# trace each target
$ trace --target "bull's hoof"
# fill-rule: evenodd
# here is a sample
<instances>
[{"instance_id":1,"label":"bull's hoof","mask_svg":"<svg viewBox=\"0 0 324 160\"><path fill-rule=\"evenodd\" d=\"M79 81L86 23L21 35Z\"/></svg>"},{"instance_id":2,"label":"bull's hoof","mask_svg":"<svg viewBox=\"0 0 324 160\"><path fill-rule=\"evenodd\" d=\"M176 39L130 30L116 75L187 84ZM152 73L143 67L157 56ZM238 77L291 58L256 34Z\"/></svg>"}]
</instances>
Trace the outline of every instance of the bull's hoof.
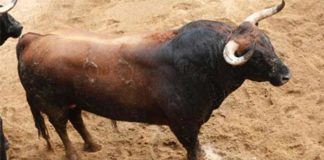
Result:
<instances>
[{"instance_id":1,"label":"bull's hoof","mask_svg":"<svg viewBox=\"0 0 324 160\"><path fill-rule=\"evenodd\" d=\"M54 149L51 144L52 143L48 143L47 146L47 151L52 152L54 152Z\"/></svg>"},{"instance_id":2,"label":"bull's hoof","mask_svg":"<svg viewBox=\"0 0 324 160\"><path fill-rule=\"evenodd\" d=\"M55 151L53 147L51 146L47 146L47 151L50 152L54 152Z\"/></svg>"},{"instance_id":3,"label":"bull's hoof","mask_svg":"<svg viewBox=\"0 0 324 160\"><path fill-rule=\"evenodd\" d=\"M85 144L84 147L84 151L89 152L95 152L100 151L102 147L100 147L102 146L94 143L92 144Z\"/></svg>"},{"instance_id":4,"label":"bull's hoof","mask_svg":"<svg viewBox=\"0 0 324 160\"><path fill-rule=\"evenodd\" d=\"M74 153L68 154L70 153L67 153L66 158L69 160L81 160L81 159L78 154Z\"/></svg>"},{"instance_id":5,"label":"bull's hoof","mask_svg":"<svg viewBox=\"0 0 324 160\"><path fill-rule=\"evenodd\" d=\"M66 158L69 160L81 160L81 159L73 147L72 147L66 150Z\"/></svg>"},{"instance_id":6,"label":"bull's hoof","mask_svg":"<svg viewBox=\"0 0 324 160\"><path fill-rule=\"evenodd\" d=\"M53 148L49 138L45 138L47 145L47 150L51 152L54 152L54 148Z\"/></svg>"}]
</instances>

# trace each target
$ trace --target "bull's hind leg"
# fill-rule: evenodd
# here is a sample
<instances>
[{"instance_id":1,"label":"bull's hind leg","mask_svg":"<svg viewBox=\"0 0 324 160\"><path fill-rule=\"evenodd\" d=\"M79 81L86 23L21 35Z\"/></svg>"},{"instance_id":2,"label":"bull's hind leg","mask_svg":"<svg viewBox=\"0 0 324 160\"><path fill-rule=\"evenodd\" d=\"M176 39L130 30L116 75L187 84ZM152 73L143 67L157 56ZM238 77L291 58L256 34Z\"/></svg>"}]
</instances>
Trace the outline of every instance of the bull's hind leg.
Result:
<instances>
[{"instance_id":1,"label":"bull's hind leg","mask_svg":"<svg viewBox=\"0 0 324 160\"><path fill-rule=\"evenodd\" d=\"M56 108L52 107L53 110L52 110L51 114L47 115L49 116L49 120L54 127L56 131L61 139L63 143L65 148L66 156L69 160L80 160L80 158L77 153L70 140L67 133L66 126L69 116L68 110L67 110L60 108Z\"/></svg>"},{"instance_id":2,"label":"bull's hind leg","mask_svg":"<svg viewBox=\"0 0 324 160\"><path fill-rule=\"evenodd\" d=\"M100 150L101 148L102 147L94 142L92 137L86 128L83 121L81 113L81 109L77 108L75 108L69 111L69 119L72 124L74 127L76 129L83 139L85 143L84 148L85 151L91 152L95 152Z\"/></svg>"}]
</instances>

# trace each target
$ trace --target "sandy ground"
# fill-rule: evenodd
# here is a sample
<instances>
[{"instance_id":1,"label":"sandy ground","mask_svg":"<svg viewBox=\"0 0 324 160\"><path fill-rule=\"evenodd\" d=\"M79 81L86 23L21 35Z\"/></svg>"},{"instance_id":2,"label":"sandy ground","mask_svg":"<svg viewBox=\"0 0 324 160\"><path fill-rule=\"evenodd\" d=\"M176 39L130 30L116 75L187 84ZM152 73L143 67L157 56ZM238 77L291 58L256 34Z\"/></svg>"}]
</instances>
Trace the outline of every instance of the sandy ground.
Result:
<instances>
[{"instance_id":1,"label":"sandy ground","mask_svg":"<svg viewBox=\"0 0 324 160\"><path fill-rule=\"evenodd\" d=\"M268 83L257 83L248 81L238 90L228 98L224 102L220 109L214 111L212 117L201 130L200 139L205 148L215 151L226 160L324 160L324 23L324 0L287 0L287 5L283 12L260 23L260 27L270 36L278 54L291 69L293 77L288 84L277 89ZM280 2L280 0L136 0L20 0L16 7L11 13L24 24L24 32L31 31L45 33L63 27L81 28L101 33L122 35L125 33L151 31L160 31L178 27L190 21L200 19L221 20L234 24L238 24L248 15L253 12ZM185 151L167 127L150 126L142 124L122 122L118 123L121 133L114 132L108 119L85 113L86 124L93 135L104 148L98 153L87 153L82 151L82 140L76 132L69 124L69 134L81 156L85 160L163 160L184 159ZM11 143L9 154L11 160L57 160L64 159L63 146L52 126L48 124L56 152L48 152L44 140L38 137L30 111L25 99L24 92L17 76L15 46L17 40L12 39L0 48L0 113L3 118L5 131Z\"/></svg>"}]
</instances>

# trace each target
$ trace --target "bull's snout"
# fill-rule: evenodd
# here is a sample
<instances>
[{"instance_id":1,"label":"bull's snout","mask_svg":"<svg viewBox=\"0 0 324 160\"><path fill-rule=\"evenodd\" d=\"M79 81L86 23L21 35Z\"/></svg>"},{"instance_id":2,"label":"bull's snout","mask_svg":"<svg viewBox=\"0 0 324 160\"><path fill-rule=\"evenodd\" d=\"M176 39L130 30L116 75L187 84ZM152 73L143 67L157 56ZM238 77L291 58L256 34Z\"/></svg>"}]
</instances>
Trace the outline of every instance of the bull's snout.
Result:
<instances>
[{"instance_id":1,"label":"bull's snout","mask_svg":"<svg viewBox=\"0 0 324 160\"><path fill-rule=\"evenodd\" d=\"M288 67L282 64L281 64L277 66L278 68L277 72L273 73L271 77L273 77L270 81L272 85L277 86L281 86L288 82L289 81L291 77L291 73Z\"/></svg>"},{"instance_id":2,"label":"bull's snout","mask_svg":"<svg viewBox=\"0 0 324 160\"><path fill-rule=\"evenodd\" d=\"M22 32L23 28L22 24L21 26L20 24L17 28L18 31Z\"/></svg>"},{"instance_id":3,"label":"bull's snout","mask_svg":"<svg viewBox=\"0 0 324 160\"><path fill-rule=\"evenodd\" d=\"M21 34L23 29L23 26L21 25L16 25L15 27L10 30L10 36L14 38L18 38Z\"/></svg>"},{"instance_id":4,"label":"bull's snout","mask_svg":"<svg viewBox=\"0 0 324 160\"><path fill-rule=\"evenodd\" d=\"M290 80L291 76L290 72L289 72L285 74L280 76L281 85L282 85L286 83Z\"/></svg>"}]
</instances>

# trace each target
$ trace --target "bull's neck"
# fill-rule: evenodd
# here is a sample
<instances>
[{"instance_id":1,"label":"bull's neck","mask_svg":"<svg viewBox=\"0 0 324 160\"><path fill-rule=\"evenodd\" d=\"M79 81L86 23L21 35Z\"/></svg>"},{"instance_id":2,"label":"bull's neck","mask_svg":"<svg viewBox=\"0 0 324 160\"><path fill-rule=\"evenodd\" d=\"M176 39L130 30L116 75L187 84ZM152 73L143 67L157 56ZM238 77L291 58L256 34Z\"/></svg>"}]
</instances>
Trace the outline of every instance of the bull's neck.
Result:
<instances>
[{"instance_id":1,"label":"bull's neck","mask_svg":"<svg viewBox=\"0 0 324 160\"><path fill-rule=\"evenodd\" d=\"M182 77L186 77L185 80L187 84L190 80L191 85L201 85L206 89L199 88L200 91L206 91L208 96L213 99L215 107L218 107L223 100L232 92L242 85L244 79L242 74L239 68L236 68L226 63L223 57L223 50L227 41L227 35L225 36L218 35L214 37L202 37L200 40L187 38L188 39L182 39L179 36L178 39L172 41L163 48L162 53L165 54L163 57L168 57L168 60Z\"/></svg>"},{"instance_id":2,"label":"bull's neck","mask_svg":"<svg viewBox=\"0 0 324 160\"><path fill-rule=\"evenodd\" d=\"M224 41L219 42L215 50L209 48L205 55L206 61L204 65L205 69L206 67L206 72L202 74L204 74L209 78L208 83L209 81L212 90L211 93L214 99L215 100L214 105L219 106L224 99L230 94L237 89L242 85L245 79L243 75L242 76L243 73L239 67L236 67L232 66L225 61L223 57L223 50L225 46L227 41L224 39ZM202 67L198 65L197 65L196 67Z\"/></svg>"}]
</instances>

